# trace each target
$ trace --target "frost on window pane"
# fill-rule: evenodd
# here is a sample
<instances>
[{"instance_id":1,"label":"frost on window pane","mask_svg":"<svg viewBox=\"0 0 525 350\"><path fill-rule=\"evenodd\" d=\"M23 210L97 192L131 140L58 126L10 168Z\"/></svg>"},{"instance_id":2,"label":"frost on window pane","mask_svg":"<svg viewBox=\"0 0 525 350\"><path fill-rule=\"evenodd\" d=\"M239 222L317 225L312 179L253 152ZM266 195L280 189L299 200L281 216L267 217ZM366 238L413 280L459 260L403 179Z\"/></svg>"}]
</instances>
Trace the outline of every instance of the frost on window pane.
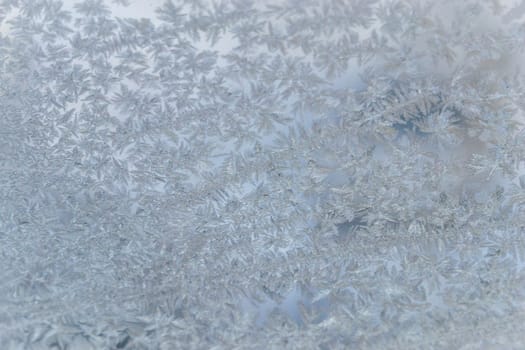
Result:
<instances>
[{"instance_id":1,"label":"frost on window pane","mask_svg":"<svg viewBox=\"0 0 525 350\"><path fill-rule=\"evenodd\" d=\"M0 6L0 349L206 349L258 348L329 349L525 348L525 188L524 69L525 8L521 0L428 1L380 0L261 1L159 0L2 0Z\"/></svg>"}]
</instances>

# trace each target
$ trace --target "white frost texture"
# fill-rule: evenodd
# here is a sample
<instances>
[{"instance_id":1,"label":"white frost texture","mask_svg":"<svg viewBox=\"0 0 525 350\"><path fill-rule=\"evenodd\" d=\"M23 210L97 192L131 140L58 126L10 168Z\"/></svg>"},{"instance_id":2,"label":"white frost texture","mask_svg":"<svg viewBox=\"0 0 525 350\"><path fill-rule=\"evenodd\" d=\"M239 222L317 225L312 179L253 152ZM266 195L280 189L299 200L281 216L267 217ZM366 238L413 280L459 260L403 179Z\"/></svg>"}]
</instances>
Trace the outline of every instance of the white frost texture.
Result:
<instances>
[{"instance_id":1,"label":"white frost texture","mask_svg":"<svg viewBox=\"0 0 525 350\"><path fill-rule=\"evenodd\" d=\"M525 0L0 0L0 350L193 349L419 349L525 349Z\"/></svg>"}]
</instances>

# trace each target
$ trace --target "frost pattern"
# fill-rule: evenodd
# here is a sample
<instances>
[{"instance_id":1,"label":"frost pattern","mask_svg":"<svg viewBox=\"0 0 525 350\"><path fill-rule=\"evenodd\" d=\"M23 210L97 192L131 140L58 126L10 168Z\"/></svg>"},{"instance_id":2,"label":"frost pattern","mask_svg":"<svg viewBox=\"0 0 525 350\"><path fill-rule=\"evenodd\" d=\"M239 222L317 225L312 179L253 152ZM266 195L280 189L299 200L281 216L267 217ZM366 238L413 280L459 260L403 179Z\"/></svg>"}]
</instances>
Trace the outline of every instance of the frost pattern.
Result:
<instances>
[{"instance_id":1,"label":"frost pattern","mask_svg":"<svg viewBox=\"0 0 525 350\"><path fill-rule=\"evenodd\" d=\"M134 3L130 0L101 1L1 0L0 7L0 349L422 349L521 348L525 346L525 156L523 54L525 33L524 2L491 0L439 1L368 0L283 0L247 1L171 0L161 3L152 18L120 17L115 10Z\"/></svg>"}]
</instances>

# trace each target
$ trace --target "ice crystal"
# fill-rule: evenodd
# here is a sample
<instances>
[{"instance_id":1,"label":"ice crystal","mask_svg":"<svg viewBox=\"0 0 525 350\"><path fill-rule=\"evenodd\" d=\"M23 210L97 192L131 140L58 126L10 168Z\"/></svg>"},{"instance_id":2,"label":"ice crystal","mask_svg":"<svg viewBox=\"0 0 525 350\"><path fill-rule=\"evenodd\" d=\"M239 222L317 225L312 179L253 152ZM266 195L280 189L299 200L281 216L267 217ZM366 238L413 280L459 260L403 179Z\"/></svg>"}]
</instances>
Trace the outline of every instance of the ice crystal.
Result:
<instances>
[{"instance_id":1,"label":"ice crystal","mask_svg":"<svg viewBox=\"0 0 525 350\"><path fill-rule=\"evenodd\" d=\"M525 27L523 2L487 0L448 1L364 0L277 0L255 1L172 0L151 2L126 0L0 0L0 349L332 349L521 348L525 346L525 240L525 157L523 55Z\"/></svg>"}]
</instances>

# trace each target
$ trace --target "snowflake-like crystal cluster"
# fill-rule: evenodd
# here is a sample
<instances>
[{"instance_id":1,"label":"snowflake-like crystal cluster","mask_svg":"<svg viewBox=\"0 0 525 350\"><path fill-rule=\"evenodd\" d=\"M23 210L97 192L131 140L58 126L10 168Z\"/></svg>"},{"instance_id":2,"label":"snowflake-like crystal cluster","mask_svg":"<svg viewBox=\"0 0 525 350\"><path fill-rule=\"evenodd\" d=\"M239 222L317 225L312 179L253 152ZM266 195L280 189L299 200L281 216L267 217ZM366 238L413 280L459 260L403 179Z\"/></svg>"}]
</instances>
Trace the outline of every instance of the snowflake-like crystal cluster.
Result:
<instances>
[{"instance_id":1,"label":"snowflake-like crystal cluster","mask_svg":"<svg viewBox=\"0 0 525 350\"><path fill-rule=\"evenodd\" d=\"M145 2L129 0L0 0L0 349L477 349L525 347L525 169L524 94L525 2L496 0L169 0L159 3L154 15L119 16L118 12Z\"/></svg>"}]
</instances>

